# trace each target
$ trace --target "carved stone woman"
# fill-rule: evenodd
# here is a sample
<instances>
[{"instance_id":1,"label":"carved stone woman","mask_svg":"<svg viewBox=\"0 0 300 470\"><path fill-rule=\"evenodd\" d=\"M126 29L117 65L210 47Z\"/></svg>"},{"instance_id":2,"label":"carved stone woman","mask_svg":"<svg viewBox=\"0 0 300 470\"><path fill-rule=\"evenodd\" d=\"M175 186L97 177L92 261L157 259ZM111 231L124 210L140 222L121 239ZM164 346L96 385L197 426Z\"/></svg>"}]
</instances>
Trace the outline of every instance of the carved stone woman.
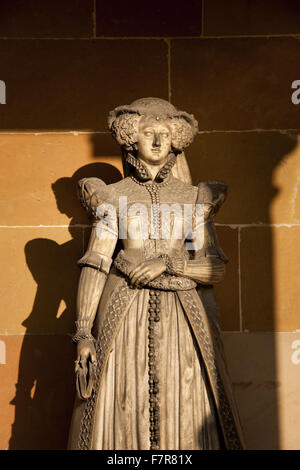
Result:
<instances>
[{"instance_id":1,"label":"carved stone woman","mask_svg":"<svg viewBox=\"0 0 300 470\"><path fill-rule=\"evenodd\" d=\"M223 182L213 181L191 185L183 151L192 141L197 132L197 122L192 115L177 110L169 102L156 98L145 98L115 109L109 116L109 126L113 136L122 147L125 178L117 183L108 185L98 178L86 178L79 182L81 202L94 221L87 252L79 262L82 267L77 298L77 331L73 340L77 342L78 357L76 367L78 397L75 404L69 440L69 449L240 449L244 447L241 429L225 364L212 285L223 277L226 258L218 244L212 218L225 199L226 186ZM122 241L122 248L113 261L117 239Z\"/></svg>"}]
</instances>

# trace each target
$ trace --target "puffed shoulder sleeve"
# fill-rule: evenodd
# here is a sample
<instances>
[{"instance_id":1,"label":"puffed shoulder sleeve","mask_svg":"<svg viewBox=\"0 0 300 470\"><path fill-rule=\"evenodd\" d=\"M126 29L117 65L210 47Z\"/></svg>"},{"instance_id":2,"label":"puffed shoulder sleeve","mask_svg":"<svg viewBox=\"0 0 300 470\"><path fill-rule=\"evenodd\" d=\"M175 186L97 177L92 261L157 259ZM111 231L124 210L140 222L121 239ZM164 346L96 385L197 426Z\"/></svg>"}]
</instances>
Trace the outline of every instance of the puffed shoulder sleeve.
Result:
<instances>
[{"instance_id":1,"label":"puffed shoulder sleeve","mask_svg":"<svg viewBox=\"0 0 300 470\"><path fill-rule=\"evenodd\" d=\"M205 219L212 217L217 213L221 206L224 202L227 196L227 190L228 186L224 181L218 180L207 180L209 181L199 182L198 187L197 204L203 204L204 208L204 215Z\"/></svg>"},{"instance_id":2,"label":"puffed shoulder sleeve","mask_svg":"<svg viewBox=\"0 0 300 470\"><path fill-rule=\"evenodd\" d=\"M198 183L198 191L196 203L200 205L203 208L204 226L202 221L197 228L201 234L198 238L202 240L201 247L197 252L195 256L196 258L205 257L219 257L223 262L227 263L228 259L221 248L217 236L213 220L214 217L224 202L227 196L227 185L225 182L216 180L209 180Z\"/></svg>"},{"instance_id":3,"label":"puffed shoulder sleeve","mask_svg":"<svg viewBox=\"0 0 300 470\"><path fill-rule=\"evenodd\" d=\"M82 205L87 212L89 216L93 221L93 226L87 250L84 256L77 263L81 266L89 266L108 274L112 261L112 256L116 245L118 234L118 227L114 196L114 190L110 185L106 185L101 179L95 178L85 178L80 180L78 184L79 198Z\"/></svg>"},{"instance_id":4,"label":"puffed shoulder sleeve","mask_svg":"<svg viewBox=\"0 0 300 470\"><path fill-rule=\"evenodd\" d=\"M86 210L89 217L95 220L99 220L101 217L100 213L99 208L103 204L112 202L112 198L113 192L111 188L105 184L102 180L98 178L91 177L79 180L78 185L78 194L81 205Z\"/></svg>"}]
</instances>

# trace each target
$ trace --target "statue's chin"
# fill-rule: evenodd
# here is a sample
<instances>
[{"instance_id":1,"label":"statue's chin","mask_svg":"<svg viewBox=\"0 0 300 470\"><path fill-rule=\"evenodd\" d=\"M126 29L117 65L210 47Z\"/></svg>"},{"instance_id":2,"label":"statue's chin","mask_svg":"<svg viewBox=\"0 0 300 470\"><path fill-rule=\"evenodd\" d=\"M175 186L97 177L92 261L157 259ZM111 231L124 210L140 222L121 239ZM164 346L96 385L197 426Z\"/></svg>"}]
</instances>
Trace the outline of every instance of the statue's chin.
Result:
<instances>
[{"instance_id":1,"label":"statue's chin","mask_svg":"<svg viewBox=\"0 0 300 470\"><path fill-rule=\"evenodd\" d=\"M152 155L150 156L145 156L147 157L142 156L138 156L138 157L143 163L151 165L157 165L157 166L161 165L166 162L167 156L159 158L159 155Z\"/></svg>"}]
</instances>

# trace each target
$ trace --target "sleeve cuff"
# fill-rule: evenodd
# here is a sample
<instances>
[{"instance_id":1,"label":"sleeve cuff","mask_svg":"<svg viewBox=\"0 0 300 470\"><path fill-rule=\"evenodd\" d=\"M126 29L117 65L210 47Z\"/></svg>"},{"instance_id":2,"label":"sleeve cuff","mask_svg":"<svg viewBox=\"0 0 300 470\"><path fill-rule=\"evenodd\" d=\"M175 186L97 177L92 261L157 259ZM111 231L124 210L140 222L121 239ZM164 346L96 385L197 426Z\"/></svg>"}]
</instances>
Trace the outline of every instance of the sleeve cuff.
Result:
<instances>
[{"instance_id":1,"label":"sleeve cuff","mask_svg":"<svg viewBox=\"0 0 300 470\"><path fill-rule=\"evenodd\" d=\"M89 251L76 263L81 267L85 266L89 266L108 274L112 263L112 258L105 255L101 253L90 251Z\"/></svg>"}]
</instances>

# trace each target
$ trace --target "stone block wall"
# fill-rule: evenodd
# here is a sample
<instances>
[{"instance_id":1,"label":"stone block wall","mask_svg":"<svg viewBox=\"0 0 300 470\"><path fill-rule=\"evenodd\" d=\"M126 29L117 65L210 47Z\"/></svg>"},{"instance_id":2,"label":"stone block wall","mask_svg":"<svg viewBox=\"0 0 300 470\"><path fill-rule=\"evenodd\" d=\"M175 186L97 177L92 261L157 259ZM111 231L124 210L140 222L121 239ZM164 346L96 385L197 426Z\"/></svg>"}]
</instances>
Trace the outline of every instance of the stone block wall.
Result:
<instances>
[{"instance_id":1,"label":"stone block wall","mask_svg":"<svg viewBox=\"0 0 300 470\"><path fill-rule=\"evenodd\" d=\"M120 152L106 128L106 114L117 105L128 103L140 97L158 96L195 115L199 122L200 134L186 153L194 183L207 179L223 179L230 185L228 198L216 219L220 242L230 260L225 280L216 288L227 360L249 449L299 449L300 327L299 263L300 259L300 140L300 106L292 103L292 82L300 79L300 4L295 0L251 0L190 0L186 2L152 1L150 6L134 0L130 2L94 0L2 0L0 6L0 79L6 84L6 104L0 105L0 227L2 268L0 275L0 379L2 383L0 449L65 449L74 395L73 363L76 351L70 340L74 320L76 291L79 274L76 262L84 252L89 232L87 219L76 198L76 181L84 176L99 176L109 184L121 178Z\"/></svg>"}]
</instances>

